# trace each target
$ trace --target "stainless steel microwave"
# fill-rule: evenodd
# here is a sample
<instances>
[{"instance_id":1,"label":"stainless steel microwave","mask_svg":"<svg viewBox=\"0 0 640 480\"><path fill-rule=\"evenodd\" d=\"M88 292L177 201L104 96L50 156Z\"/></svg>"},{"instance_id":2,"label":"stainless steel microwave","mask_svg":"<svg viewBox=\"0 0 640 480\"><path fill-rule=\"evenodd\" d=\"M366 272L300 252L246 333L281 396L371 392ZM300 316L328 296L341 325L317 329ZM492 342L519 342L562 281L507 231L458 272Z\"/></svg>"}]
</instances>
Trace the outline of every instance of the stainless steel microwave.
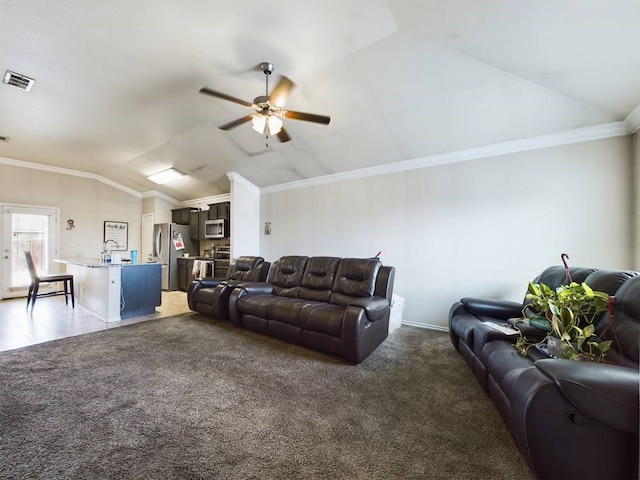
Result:
<instances>
[{"instance_id":1,"label":"stainless steel microwave","mask_svg":"<svg viewBox=\"0 0 640 480\"><path fill-rule=\"evenodd\" d=\"M224 219L219 219L215 220L206 220L204 224L204 237L213 239L218 238L224 238L229 236L228 220Z\"/></svg>"}]
</instances>

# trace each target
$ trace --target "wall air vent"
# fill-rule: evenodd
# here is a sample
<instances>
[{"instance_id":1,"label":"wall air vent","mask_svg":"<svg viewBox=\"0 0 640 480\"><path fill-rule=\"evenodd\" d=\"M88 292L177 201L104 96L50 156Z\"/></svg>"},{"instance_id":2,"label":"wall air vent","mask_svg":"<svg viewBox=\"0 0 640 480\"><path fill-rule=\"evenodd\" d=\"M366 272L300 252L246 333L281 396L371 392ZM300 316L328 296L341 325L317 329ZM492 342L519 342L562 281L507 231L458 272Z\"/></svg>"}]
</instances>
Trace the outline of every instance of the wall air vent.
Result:
<instances>
[{"instance_id":1,"label":"wall air vent","mask_svg":"<svg viewBox=\"0 0 640 480\"><path fill-rule=\"evenodd\" d=\"M30 91L35 81L34 79L28 77L18 73L7 70L4 76L3 83L14 86L21 89L26 91Z\"/></svg>"}]
</instances>

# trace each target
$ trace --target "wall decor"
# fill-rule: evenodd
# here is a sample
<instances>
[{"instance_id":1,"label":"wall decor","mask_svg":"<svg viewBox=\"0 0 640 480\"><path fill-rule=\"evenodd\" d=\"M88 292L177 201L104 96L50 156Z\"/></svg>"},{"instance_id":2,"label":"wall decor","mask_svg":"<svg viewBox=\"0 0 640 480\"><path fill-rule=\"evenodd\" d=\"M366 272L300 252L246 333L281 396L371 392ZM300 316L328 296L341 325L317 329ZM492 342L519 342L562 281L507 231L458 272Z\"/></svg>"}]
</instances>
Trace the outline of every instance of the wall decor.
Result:
<instances>
[{"instance_id":1,"label":"wall decor","mask_svg":"<svg viewBox=\"0 0 640 480\"><path fill-rule=\"evenodd\" d=\"M104 221L104 242L111 241L109 246L111 246L110 250L119 251L124 251L128 250L128 222L108 221Z\"/></svg>"}]
</instances>

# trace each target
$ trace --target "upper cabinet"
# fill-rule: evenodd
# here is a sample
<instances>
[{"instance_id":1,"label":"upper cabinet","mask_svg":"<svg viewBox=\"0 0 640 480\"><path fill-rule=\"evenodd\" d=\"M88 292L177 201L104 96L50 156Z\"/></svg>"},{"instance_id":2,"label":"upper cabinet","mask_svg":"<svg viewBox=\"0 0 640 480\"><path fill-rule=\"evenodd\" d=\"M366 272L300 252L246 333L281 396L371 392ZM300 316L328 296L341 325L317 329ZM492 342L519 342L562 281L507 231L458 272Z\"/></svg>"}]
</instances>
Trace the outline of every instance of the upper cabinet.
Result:
<instances>
[{"instance_id":1,"label":"upper cabinet","mask_svg":"<svg viewBox=\"0 0 640 480\"><path fill-rule=\"evenodd\" d=\"M230 202L224 202L218 204L217 215L218 215L218 219L224 219L229 220L230 218Z\"/></svg>"},{"instance_id":2,"label":"upper cabinet","mask_svg":"<svg viewBox=\"0 0 640 480\"><path fill-rule=\"evenodd\" d=\"M230 220L230 202L221 202L223 203L211 204L209 205L208 216L209 220L223 219Z\"/></svg>"},{"instance_id":3,"label":"upper cabinet","mask_svg":"<svg viewBox=\"0 0 640 480\"><path fill-rule=\"evenodd\" d=\"M201 232L199 220L200 214L199 210L195 210L190 213L190 223L189 221L190 229L190 238L193 240L201 240Z\"/></svg>"},{"instance_id":4,"label":"upper cabinet","mask_svg":"<svg viewBox=\"0 0 640 480\"><path fill-rule=\"evenodd\" d=\"M171 210L172 216L172 223L183 225L190 225L190 218L191 212L196 211L196 212L199 210L192 208L180 208Z\"/></svg>"}]
</instances>

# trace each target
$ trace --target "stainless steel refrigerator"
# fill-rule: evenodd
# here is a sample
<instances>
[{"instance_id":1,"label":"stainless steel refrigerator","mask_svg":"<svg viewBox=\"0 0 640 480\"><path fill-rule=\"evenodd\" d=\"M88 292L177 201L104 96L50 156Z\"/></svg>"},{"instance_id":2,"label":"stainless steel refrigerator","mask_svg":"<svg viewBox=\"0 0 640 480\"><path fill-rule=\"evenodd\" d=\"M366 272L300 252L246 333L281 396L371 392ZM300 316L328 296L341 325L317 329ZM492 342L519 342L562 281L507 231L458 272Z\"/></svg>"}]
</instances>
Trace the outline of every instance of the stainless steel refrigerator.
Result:
<instances>
[{"instance_id":1,"label":"stainless steel refrigerator","mask_svg":"<svg viewBox=\"0 0 640 480\"><path fill-rule=\"evenodd\" d=\"M177 259L183 256L184 252L194 256L198 256L198 242L193 242L190 237L190 226L171 223L155 224L153 240L154 256L162 266L162 290L178 290L178 270Z\"/></svg>"}]
</instances>

